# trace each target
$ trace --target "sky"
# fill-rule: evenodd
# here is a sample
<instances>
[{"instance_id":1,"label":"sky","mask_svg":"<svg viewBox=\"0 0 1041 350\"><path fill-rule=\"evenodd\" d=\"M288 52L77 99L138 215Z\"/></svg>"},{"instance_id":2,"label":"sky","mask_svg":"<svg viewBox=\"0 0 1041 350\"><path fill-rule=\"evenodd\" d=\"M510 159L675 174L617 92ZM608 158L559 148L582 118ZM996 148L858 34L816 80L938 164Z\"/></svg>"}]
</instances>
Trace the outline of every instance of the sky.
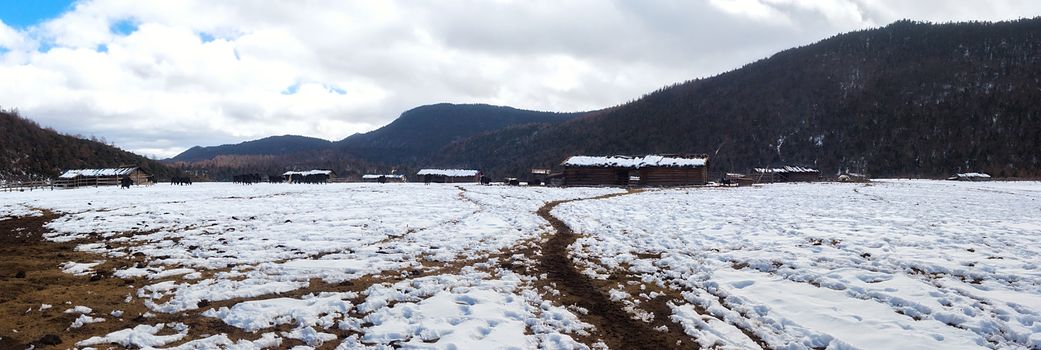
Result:
<instances>
[{"instance_id":1,"label":"sky","mask_svg":"<svg viewBox=\"0 0 1041 350\"><path fill-rule=\"evenodd\" d=\"M146 0L0 0L0 106L67 134L98 137L124 149L159 159L173 156L192 146L234 143L275 135L294 134L336 140L385 125L410 108L433 103L484 103L550 111L585 111L620 105L666 85L719 74L787 48L809 44L844 32L882 26L900 19L940 22L1029 18L1041 15L1041 0L531 0L355 1L333 0L270 1Z\"/></svg>"}]
</instances>

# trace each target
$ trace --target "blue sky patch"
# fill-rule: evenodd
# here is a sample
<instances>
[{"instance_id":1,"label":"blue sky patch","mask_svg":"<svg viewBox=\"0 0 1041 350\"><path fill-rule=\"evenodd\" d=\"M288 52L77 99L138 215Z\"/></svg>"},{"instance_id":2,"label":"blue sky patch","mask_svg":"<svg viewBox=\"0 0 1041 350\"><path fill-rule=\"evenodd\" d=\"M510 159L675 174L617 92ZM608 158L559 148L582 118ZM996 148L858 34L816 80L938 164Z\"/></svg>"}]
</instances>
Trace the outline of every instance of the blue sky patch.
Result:
<instances>
[{"instance_id":1,"label":"blue sky patch","mask_svg":"<svg viewBox=\"0 0 1041 350\"><path fill-rule=\"evenodd\" d=\"M56 17L65 12L72 9L73 5L73 1L69 0L0 0L0 19L8 26L18 29L23 29L43 22Z\"/></svg>"},{"instance_id":2,"label":"blue sky patch","mask_svg":"<svg viewBox=\"0 0 1041 350\"><path fill-rule=\"evenodd\" d=\"M112 23L110 26L110 31L115 34L123 36L129 35L138 29L138 24L130 19L124 19Z\"/></svg>"},{"instance_id":3,"label":"blue sky patch","mask_svg":"<svg viewBox=\"0 0 1041 350\"><path fill-rule=\"evenodd\" d=\"M216 38L215 36L209 33L203 32L199 32L199 36L203 43L213 42Z\"/></svg>"},{"instance_id":4,"label":"blue sky patch","mask_svg":"<svg viewBox=\"0 0 1041 350\"><path fill-rule=\"evenodd\" d=\"M340 95L344 95L346 94L346 90L341 88L334 85L325 85L325 86L328 90L332 92Z\"/></svg>"},{"instance_id":5,"label":"blue sky patch","mask_svg":"<svg viewBox=\"0 0 1041 350\"><path fill-rule=\"evenodd\" d=\"M296 94L299 90L301 84L298 82L291 85L282 91L281 94L286 95L291 95Z\"/></svg>"}]
</instances>

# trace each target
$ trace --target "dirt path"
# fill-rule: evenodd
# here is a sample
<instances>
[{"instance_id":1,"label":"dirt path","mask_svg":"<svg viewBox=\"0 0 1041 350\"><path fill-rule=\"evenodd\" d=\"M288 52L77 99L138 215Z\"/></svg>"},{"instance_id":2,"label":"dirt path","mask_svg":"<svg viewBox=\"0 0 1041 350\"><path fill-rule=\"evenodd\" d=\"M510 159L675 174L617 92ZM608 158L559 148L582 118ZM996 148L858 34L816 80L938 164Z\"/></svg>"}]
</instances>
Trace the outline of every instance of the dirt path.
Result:
<instances>
[{"instance_id":1,"label":"dirt path","mask_svg":"<svg viewBox=\"0 0 1041 350\"><path fill-rule=\"evenodd\" d=\"M574 304L587 310L587 314L579 316L585 321L594 325L604 342L612 349L698 349L699 345L683 332L676 323L669 321L671 313L664 301L658 298L646 305L656 316L650 323L633 319L631 314L625 311L625 305L620 302L611 301L607 293L608 283L594 280L578 271L568 256L568 248L579 237L566 224L551 214L552 210L560 204L574 201L600 199L635 193L631 191L626 193L613 194L583 199L549 202L539 209L537 214L549 222L556 232L551 238L542 245L539 267L545 273L561 292L560 301L563 305ZM668 331L659 330L664 326Z\"/></svg>"}]
</instances>

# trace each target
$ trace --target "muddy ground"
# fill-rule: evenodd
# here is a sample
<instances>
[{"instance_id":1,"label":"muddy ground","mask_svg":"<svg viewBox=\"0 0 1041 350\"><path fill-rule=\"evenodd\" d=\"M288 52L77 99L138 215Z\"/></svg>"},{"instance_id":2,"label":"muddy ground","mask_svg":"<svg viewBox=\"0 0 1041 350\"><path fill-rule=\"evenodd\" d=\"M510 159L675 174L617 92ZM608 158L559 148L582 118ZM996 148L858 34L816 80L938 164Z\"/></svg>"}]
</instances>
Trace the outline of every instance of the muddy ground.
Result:
<instances>
[{"instance_id":1,"label":"muddy ground","mask_svg":"<svg viewBox=\"0 0 1041 350\"><path fill-rule=\"evenodd\" d=\"M45 241L46 224L58 216L45 210L41 216L0 219L0 349L52 348L65 349L84 339L143 324L179 322L189 325L189 334L184 341L224 333L232 339L255 339L260 336L225 325L221 320L199 316L201 309L175 314L144 315L148 310L139 298L127 298L141 286L162 280L124 279L111 276L111 271L141 263L143 257L130 256L118 258L100 256L93 253L76 251L75 246L84 243L105 242L100 238L62 243ZM573 334L577 339L587 344L603 343L614 349L697 349L696 341L685 334L679 325L669 320L669 301L683 298L677 292L642 283L620 270L607 280L597 280L581 274L569 258L567 249L579 236L549 212L563 201L545 204L538 212L554 228L539 242L520 242L516 247L496 255L504 268L535 276L544 275L549 278L536 282L538 289L550 288L560 291L560 295L543 295L556 304L570 306L584 322L596 327L590 334ZM419 270L365 277L340 284L330 284L313 279L310 287L278 295L282 297L299 297L309 293L337 291L361 292L374 284L396 282L402 278L456 272L462 267L480 262L475 260L443 264L426 264ZM657 316L648 322L638 320L625 310L626 304L608 298L610 288L651 288L666 296L645 301L638 307ZM92 315L110 315L115 309L123 312L122 317L75 328L69 328L78 315L64 312L79 304L93 308ZM62 272L59 266L68 261L105 261L95 268L96 274L77 276ZM513 265L507 258L515 254L525 255L530 264ZM230 306L245 300L227 300L209 303L208 307ZM296 340L284 339L281 348L304 344ZM342 338L349 336L348 332L328 329ZM339 342L326 342L321 348L334 348ZM611 197L615 194L590 199ZM276 331L289 331L276 327Z\"/></svg>"}]
</instances>

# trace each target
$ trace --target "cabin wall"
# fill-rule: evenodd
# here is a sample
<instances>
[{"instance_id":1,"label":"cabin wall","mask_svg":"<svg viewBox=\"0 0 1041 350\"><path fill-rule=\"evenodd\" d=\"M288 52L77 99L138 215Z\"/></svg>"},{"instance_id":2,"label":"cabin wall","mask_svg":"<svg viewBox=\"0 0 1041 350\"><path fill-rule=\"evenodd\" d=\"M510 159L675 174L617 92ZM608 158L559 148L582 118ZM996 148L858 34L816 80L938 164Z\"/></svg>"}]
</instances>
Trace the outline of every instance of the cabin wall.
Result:
<instances>
[{"instance_id":1,"label":"cabin wall","mask_svg":"<svg viewBox=\"0 0 1041 350\"><path fill-rule=\"evenodd\" d=\"M800 172L796 173L786 173L782 175L783 181L790 182L811 182L818 181L820 177L820 173L808 172Z\"/></svg>"},{"instance_id":2,"label":"cabin wall","mask_svg":"<svg viewBox=\"0 0 1041 350\"><path fill-rule=\"evenodd\" d=\"M134 182L135 185L147 185L152 183L148 179L148 174L144 173L144 172L139 170L135 170L129 175L130 179Z\"/></svg>"},{"instance_id":3,"label":"cabin wall","mask_svg":"<svg viewBox=\"0 0 1041 350\"><path fill-rule=\"evenodd\" d=\"M591 167L567 167L564 171L564 186L624 186L628 184L629 169L619 168ZM625 173L624 180L620 175L621 171Z\"/></svg>"},{"instance_id":4,"label":"cabin wall","mask_svg":"<svg viewBox=\"0 0 1041 350\"><path fill-rule=\"evenodd\" d=\"M671 186L694 185L705 185L708 181L708 176L707 167L698 167L694 168L684 167L655 167L640 169L640 184L647 186Z\"/></svg>"}]
</instances>

